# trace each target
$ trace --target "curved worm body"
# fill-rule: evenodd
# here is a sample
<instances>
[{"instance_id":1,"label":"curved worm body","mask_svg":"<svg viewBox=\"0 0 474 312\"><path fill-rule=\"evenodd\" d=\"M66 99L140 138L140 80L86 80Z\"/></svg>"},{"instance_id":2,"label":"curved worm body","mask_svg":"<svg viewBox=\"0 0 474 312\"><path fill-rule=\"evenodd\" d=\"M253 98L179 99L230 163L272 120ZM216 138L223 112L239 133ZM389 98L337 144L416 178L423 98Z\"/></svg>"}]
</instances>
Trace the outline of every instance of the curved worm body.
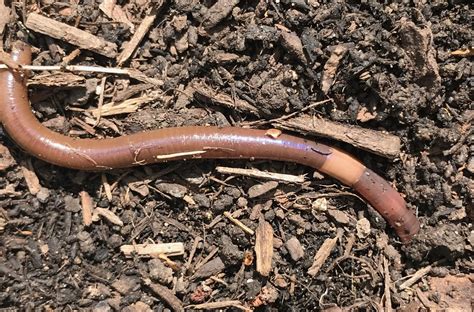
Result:
<instances>
[{"instance_id":1,"label":"curved worm body","mask_svg":"<svg viewBox=\"0 0 474 312\"><path fill-rule=\"evenodd\" d=\"M29 153L43 160L59 166L83 170L102 170L135 166L167 161L197 158L218 159L264 159L294 162L312 167L335 178L353 188L381 213L395 230L403 242L409 242L419 230L419 222L413 213L407 209L404 199L389 183L351 156L329 146L273 131L238 128L196 127L168 128L101 140L71 138L52 131L42 125L33 114L29 105L26 83L21 73L8 70L0 70L0 88L3 94L0 98L0 119L5 129L14 141ZM31 50L26 44L16 43L11 54L14 60L21 64L28 64L31 60Z\"/></svg>"}]
</instances>

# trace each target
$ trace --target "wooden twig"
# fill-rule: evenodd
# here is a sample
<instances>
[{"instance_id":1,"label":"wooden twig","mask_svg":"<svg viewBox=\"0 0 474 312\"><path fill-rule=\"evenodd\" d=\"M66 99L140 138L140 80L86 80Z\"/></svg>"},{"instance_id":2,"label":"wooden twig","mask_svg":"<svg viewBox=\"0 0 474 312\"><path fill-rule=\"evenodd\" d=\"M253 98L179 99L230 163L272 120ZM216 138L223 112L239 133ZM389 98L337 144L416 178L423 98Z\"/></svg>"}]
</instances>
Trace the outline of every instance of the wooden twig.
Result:
<instances>
[{"instance_id":1,"label":"wooden twig","mask_svg":"<svg viewBox=\"0 0 474 312\"><path fill-rule=\"evenodd\" d=\"M398 288L401 290L403 290L410 287L414 284L420 279L431 271L432 267L433 266L429 265L428 266L421 269L414 273L411 277L401 284L400 284Z\"/></svg>"},{"instance_id":2,"label":"wooden twig","mask_svg":"<svg viewBox=\"0 0 474 312\"><path fill-rule=\"evenodd\" d=\"M130 41L126 42L123 47L123 51L120 54L117 59L118 65L120 66L128 60L153 24L157 15L157 13L161 7L164 1L160 1L152 10L150 14L145 17L141 22L139 26Z\"/></svg>"},{"instance_id":3,"label":"wooden twig","mask_svg":"<svg viewBox=\"0 0 474 312\"><path fill-rule=\"evenodd\" d=\"M240 221L233 217L231 213L227 211L223 213L225 217L226 217L232 222L239 227L245 232L248 234L253 236L254 235L254 231L248 227Z\"/></svg>"},{"instance_id":4,"label":"wooden twig","mask_svg":"<svg viewBox=\"0 0 474 312\"><path fill-rule=\"evenodd\" d=\"M235 300L230 300L226 301L214 302L202 303L204 304L189 305L184 308L189 309L206 310L223 309L229 307L239 308L240 309L244 311L251 311L251 310L242 305L241 301Z\"/></svg>"},{"instance_id":5,"label":"wooden twig","mask_svg":"<svg viewBox=\"0 0 474 312\"><path fill-rule=\"evenodd\" d=\"M180 242L176 243L149 244L121 245L120 249L125 256L132 256L132 254L136 254L142 256L151 256L160 254L164 254L168 256L178 256L184 254L184 244Z\"/></svg>"},{"instance_id":6,"label":"wooden twig","mask_svg":"<svg viewBox=\"0 0 474 312\"><path fill-rule=\"evenodd\" d=\"M220 166L216 167L216 171L220 173L234 175L239 175L257 178L295 183L302 183L306 180L303 175L296 176L294 175L275 173L271 172L267 172L256 169L233 168L229 167L224 167Z\"/></svg>"},{"instance_id":7,"label":"wooden twig","mask_svg":"<svg viewBox=\"0 0 474 312\"><path fill-rule=\"evenodd\" d=\"M392 307L391 296L390 288L391 280L389 270L389 265L388 261L385 256L384 258L383 256L384 279L384 291L385 299L384 312L391 312L393 311Z\"/></svg>"}]
</instances>

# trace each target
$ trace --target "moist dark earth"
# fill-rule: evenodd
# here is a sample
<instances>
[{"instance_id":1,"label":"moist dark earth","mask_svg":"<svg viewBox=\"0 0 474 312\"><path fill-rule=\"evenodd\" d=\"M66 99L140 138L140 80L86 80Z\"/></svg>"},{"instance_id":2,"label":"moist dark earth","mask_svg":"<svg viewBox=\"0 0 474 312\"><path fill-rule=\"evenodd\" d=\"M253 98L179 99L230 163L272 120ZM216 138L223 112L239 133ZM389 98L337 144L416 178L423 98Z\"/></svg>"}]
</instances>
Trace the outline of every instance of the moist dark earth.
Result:
<instances>
[{"instance_id":1,"label":"moist dark earth","mask_svg":"<svg viewBox=\"0 0 474 312\"><path fill-rule=\"evenodd\" d=\"M35 65L84 65L134 69L162 84L111 74L73 72L74 82L66 72L34 72L30 81L30 97L36 116L47 126L68 136L105 138L151 129L190 125L249 126L265 129L282 126L274 120L302 116L388 133L401 139L400 151L395 158L377 155L359 146L297 130L287 132L334 145L354 155L393 184L421 220L421 233L409 244L404 246L379 214L349 188L306 167L289 163L262 161L180 161L105 172L85 172L53 166L26 154L0 128L0 308L11 310L178 311L213 310L212 302L226 302L221 310L294 311L314 310L329 311L425 311L432 310L471 311L474 263L473 200L474 146L473 121L472 8L467 1L437 2L405 1L388 5L351 1L282 0L156 1L117 1L114 15L99 7L100 2L0 2L0 27L3 49L7 52L15 40L23 40L33 47ZM132 54L119 66L116 57L107 57L78 47L66 38L53 38L24 26L26 19L34 12L85 31L117 45L117 56L146 16L157 15ZM256 268L256 238L223 214L228 213L254 232L264 223L273 230L273 253L270 274L261 274ZM185 252L178 256L122 254L121 245L183 243ZM304 182L288 182L219 172L220 166L305 176ZM89 111L98 106L100 96L96 92L103 82L103 106L128 100L143 102L129 111L99 118ZM316 275L307 273L324 242L334 242ZM89 199L94 213L92 224L84 224L84 207ZM420 269L424 273L407 285L402 285Z\"/></svg>"}]
</instances>

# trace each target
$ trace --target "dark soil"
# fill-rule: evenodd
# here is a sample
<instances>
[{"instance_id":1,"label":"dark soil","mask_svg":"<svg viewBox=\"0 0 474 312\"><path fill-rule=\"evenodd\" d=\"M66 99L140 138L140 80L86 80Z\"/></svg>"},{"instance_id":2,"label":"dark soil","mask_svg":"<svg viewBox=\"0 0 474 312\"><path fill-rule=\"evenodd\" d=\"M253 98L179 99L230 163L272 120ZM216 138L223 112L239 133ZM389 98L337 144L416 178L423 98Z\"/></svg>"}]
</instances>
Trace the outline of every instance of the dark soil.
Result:
<instances>
[{"instance_id":1,"label":"dark soil","mask_svg":"<svg viewBox=\"0 0 474 312\"><path fill-rule=\"evenodd\" d=\"M56 167L27 155L0 129L0 307L24 309L166 311L201 303L235 300L247 308L263 311L346 310L409 311L449 308L450 302L440 278L469 277L451 288L473 294L474 196L473 71L472 56L455 56L451 52L472 47L472 7L462 1L382 5L355 2L331 2L310 0L250 1L175 1L164 2L154 23L124 67L136 69L148 76L165 82L159 87L124 76L74 73L85 78L74 85L48 84L35 72L29 92L37 117L48 126L67 135L105 137L164 127L191 125L261 125L269 120L297 112L318 101L330 100L301 113L370 129L388 132L401 138L402 149L398 159L390 160L327 138L314 138L347 150L395 185L421 220L422 230L411 244L403 246L381 216L342 185L303 166L269 161L195 161L168 163L102 173L82 172ZM72 2L38 1L31 5L6 1L12 15L2 34L5 51L18 38L34 46L34 65L57 65L76 48L65 40L58 40L27 29L23 25L29 13L35 12L94 34L121 47L131 39L130 25L108 18L94 1ZM257 273L254 256L255 236L249 235L222 214L237 211L233 216L254 231L265 219L273 229L274 260L268 278ZM96 88L106 76L104 104L147 95L154 97L133 113L103 117L94 129L95 118L83 110L97 106ZM185 254L165 259L157 255L125 257L119 248L124 244L184 242ZM262 179L217 173L218 165L306 176L305 183L269 183ZM135 30L156 2L133 0L119 3ZM113 213L120 220L98 216L90 226L83 224L81 191L89 193L94 207ZM339 239L316 276L307 275L316 253L325 241L339 234ZM83 49L71 64L117 67L116 61ZM399 286L416 271L431 266L427 273L407 288ZM329 58L342 50L334 76L327 76ZM471 311L469 294L456 301ZM174 303L157 294L160 290L173 295ZM38 177L39 189L32 192L34 176Z\"/></svg>"}]
</instances>

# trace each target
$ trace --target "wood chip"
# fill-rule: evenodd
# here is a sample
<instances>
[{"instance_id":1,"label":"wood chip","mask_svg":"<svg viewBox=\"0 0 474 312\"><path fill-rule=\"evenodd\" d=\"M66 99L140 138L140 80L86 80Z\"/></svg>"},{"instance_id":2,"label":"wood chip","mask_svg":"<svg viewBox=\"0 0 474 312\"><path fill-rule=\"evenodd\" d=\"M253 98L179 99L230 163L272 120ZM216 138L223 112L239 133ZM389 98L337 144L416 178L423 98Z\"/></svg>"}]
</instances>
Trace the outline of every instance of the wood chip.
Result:
<instances>
[{"instance_id":1,"label":"wood chip","mask_svg":"<svg viewBox=\"0 0 474 312\"><path fill-rule=\"evenodd\" d=\"M308 274L312 276L316 276L325 262L336 245L337 241L342 237L343 232L342 230L338 230L336 237L327 239L325 240L315 255L314 258L312 266L308 269Z\"/></svg>"},{"instance_id":2,"label":"wood chip","mask_svg":"<svg viewBox=\"0 0 474 312\"><path fill-rule=\"evenodd\" d=\"M285 244L286 248L288 251L291 257L294 261L297 261L304 257L304 250L300 242L296 237L291 237Z\"/></svg>"},{"instance_id":3,"label":"wood chip","mask_svg":"<svg viewBox=\"0 0 474 312\"><path fill-rule=\"evenodd\" d=\"M249 198L254 198L259 197L277 188L279 184L275 181L271 181L260 184L254 185L249 188L248 193Z\"/></svg>"},{"instance_id":4,"label":"wood chip","mask_svg":"<svg viewBox=\"0 0 474 312\"><path fill-rule=\"evenodd\" d=\"M279 181L294 183L302 183L306 181L304 175L298 175L300 176L286 174L276 173L263 171L256 169L251 169L237 168L218 166L220 167L216 167L216 171L223 174L236 175L247 176L249 177L265 179Z\"/></svg>"},{"instance_id":5,"label":"wood chip","mask_svg":"<svg viewBox=\"0 0 474 312\"><path fill-rule=\"evenodd\" d=\"M30 13L25 23L26 27L32 30L69 43L84 49L92 51L110 58L115 58L117 46L113 43L72 26L38 14L36 13Z\"/></svg>"},{"instance_id":6,"label":"wood chip","mask_svg":"<svg viewBox=\"0 0 474 312\"><path fill-rule=\"evenodd\" d=\"M272 269L273 247L273 230L272 226L268 222L261 218L258 226L256 230L255 252L256 254L256 268L259 273L263 276L268 276Z\"/></svg>"},{"instance_id":7,"label":"wood chip","mask_svg":"<svg viewBox=\"0 0 474 312\"><path fill-rule=\"evenodd\" d=\"M92 224L92 223L93 201L89 194L85 191L81 191L80 193L81 203L83 222L84 226L88 226Z\"/></svg>"},{"instance_id":8,"label":"wood chip","mask_svg":"<svg viewBox=\"0 0 474 312\"><path fill-rule=\"evenodd\" d=\"M28 86L32 86L55 87L69 87L67 88L74 87L83 86L86 80L83 76L81 76L68 72L53 72L55 73L40 74L36 75L28 80Z\"/></svg>"},{"instance_id":9,"label":"wood chip","mask_svg":"<svg viewBox=\"0 0 474 312\"><path fill-rule=\"evenodd\" d=\"M384 285L385 305L384 312L391 312L393 311L392 307L391 296L390 287L391 281L389 269L389 265L387 260L384 256L383 258L384 276Z\"/></svg>"},{"instance_id":10,"label":"wood chip","mask_svg":"<svg viewBox=\"0 0 474 312\"><path fill-rule=\"evenodd\" d=\"M463 57L467 57L474 56L474 47L470 47L472 48L460 49L456 50L451 52L451 55L454 56Z\"/></svg>"},{"instance_id":11,"label":"wood chip","mask_svg":"<svg viewBox=\"0 0 474 312\"><path fill-rule=\"evenodd\" d=\"M103 217L106 219L110 222L114 224L119 226L123 226L123 223L121 219L114 213L108 209L98 207L94 209L94 211L92 219L95 220L99 219L94 216L97 216Z\"/></svg>"},{"instance_id":12,"label":"wood chip","mask_svg":"<svg viewBox=\"0 0 474 312\"><path fill-rule=\"evenodd\" d=\"M351 219L350 219L349 215L342 211L335 209L328 209L327 212L328 215L338 223L341 224L346 225L351 223Z\"/></svg>"},{"instance_id":13,"label":"wood chip","mask_svg":"<svg viewBox=\"0 0 474 312\"><path fill-rule=\"evenodd\" d=\"M155 8L151 12L151 13L144 18L137 29L130 41L126 42L123 46L123 50L117 58L118 65L120 66L128 60L142 40L148 32L154 22L158 12L164 2L160 0L158 4L154 4Z\"/></svg>"},{"instance_id":14,"label":"wood chip","mask_svg":"<svg viewBox=\"0 0 474 312\"><path fill-rule=\"evenodd\" d=\"M159 96L156 94L155 96L145 95L141 97L129 99L124 101L120 103L111 102L103 105L100 109L98 108L90 110L94 117L102 116L102 117L106 116L110 116L129 113L136 112L140 106L144 104L153 101Z\"/></svg>"},{"instance_id":15,"label":"wood chip","mask_svg":"<svg viewBox=\"0 0 474 312\"><path fill-rule=\"evenodd\" d=\"M398 157L400 153L401 146L401 142L398 137L385 132L348 125L308 115L300 115L300 116L277 122L273 125L280 128L307 134L330 138L348 143L362 149L390 159Z\"/></svg>"},{"instance_id":16,"label":"wood chip","mask_svg":"<svg viewBox=\"0 0 474 312\"><path fill-rule=\"evenodd\" d=\"M120 250L126 256L131 256L134 254L141 256L147 256L151 257L155 255L163 254L169 256L178 256L184 254L184 244L180 242L176 243L149 244L121 245Z\"/></svg>"},{"instance_id":17,"label":"wood chip","mask_svg":"<svg viewBox=\"0 0 474 312\"><path fill-rule=\"evenodd\" d=\"M212 260L207 262L199 267L196 271L192 277L192 279L205 278L218 274L224 270L225 269L225 265L220 257L216 257ZM216 255L212 253L208 256L213 256ZM218 251L217 247L215 250Z\"/></svg>"},{"instance_id":18,"label":"wood chip","mask_svg":"<svg viewBox=\"0 0 474 312\"><path fill-rule=\"evenodd\" d=\"M237 110L241 112L248 113L253 115L260 116L257 108L248 102L244 100L237 97L232 97L232 96L222 92L218 92L214 90L203 81L201 80L196 80L192 82L192 87L194 91L194 97L198 100L205 101L215 105L218 105Z\"/></svg>"},{"instance_id":19,"label":"wood chip","mask_svg":"<svg viewBox=\"0 0 474 312\"><path fill-rule=\"evenodd\" d=\"M421 269L420 269L416 272L411 277L401 284L400 284L398 288L401 290L403 290L410 287L427 274L431 271L432 267L431 265L428 266Z\"/></svg>"},{"instance_id":20,"label":"wood chip","mask_svg":"<svg viewBox=\"0 0 474 312\"><path fill-rule=\"evenodd\" d=\"M35 195L40 191L41 187L39 180L35 172L32 164L30 159L26 160L28 161L22 161L21 164L21 170L25 179L29 192L33 195Z\"/></svg>"},{"instance_id":21,"label":"wood chip","mask_svg":"<svg viewBox=\"0 0 474 312\"><path fill-rule=\"evenodd\" d=\"M11 16L11 9L7 7L4 5L4 1L0 1L0 37L3 37L4 30L6 25L10 22Z\"/></svg>"},{"instance_id":22,"label":"wood chip","mask_svg":"<svg viewBox=\"0 0 474 312\"><path fill-rule=\"evenodd\" d=\"M236 300L227 300L229 301L210 302L201 304L193 305L189 305L185 307L186 309L207 310L212 310L228 308L229 307L238 308L244 311L251 311L251 310L245 307L240 301Z\"/></svg>"},{"instance_id":23,"label":"wood chip","mask_svg":"<svg viewBox=\"0 0 474 312\"><path fill-rule=\"evenodd\" d=\"M321 90L326 94L328 93L332 85L340 62L345 55L348 50L347 45L339 45L334 48L330 57L324 66L324 68L321 80Z\"/></svg>"},{"instance_id":24,"label":"wood chip","mask_svg":"<svg viewBox=\"0 0 474 312\"><path fill-rule=\"evenodd\" d=\"M130 30L133 34L134 30L134 25L128 18L125 11L123 10L121 6L116 4L116 0L105 0L99 5L99 9L107 16L114 21L125 24L129 27L130 27Z\"/></svg>"},{"instance_id":25,"label":"wood chip","mask_svg":"<svg viewBox=\"0 0 474 312\"><path fill-rule=\"evenodd\" d=\"M179 312L184 312L183 304L181 300L177 298L171 290L161 285L153 283L148 279L143 279L144 284L148 286L153 292L156 295L162 300L170 307L172 311Z\"/></svg>"},{"instance_id":26,"label":"wood chip","mask_svg":"<svg viewBox=\"0 0 474 312\"><path fill-rule=\"evenodd\" d=\"M112 192L110 184L109 184L106 176L103 172L101 175L101 180L104 191L108 200L111 201L113 197L112 194Z\"/></svg>"},{"instance_id":27,"label":"wood chip","mask_svg":"<svg viewBox=\"0 0 474 312\"><path fill-rule=\"evenodd\" d=\"M0 171L3 171L16 164L16 162L12 155L11 154L8 148L1 144L0 145Z\"/></svg>"}]
</instances>

